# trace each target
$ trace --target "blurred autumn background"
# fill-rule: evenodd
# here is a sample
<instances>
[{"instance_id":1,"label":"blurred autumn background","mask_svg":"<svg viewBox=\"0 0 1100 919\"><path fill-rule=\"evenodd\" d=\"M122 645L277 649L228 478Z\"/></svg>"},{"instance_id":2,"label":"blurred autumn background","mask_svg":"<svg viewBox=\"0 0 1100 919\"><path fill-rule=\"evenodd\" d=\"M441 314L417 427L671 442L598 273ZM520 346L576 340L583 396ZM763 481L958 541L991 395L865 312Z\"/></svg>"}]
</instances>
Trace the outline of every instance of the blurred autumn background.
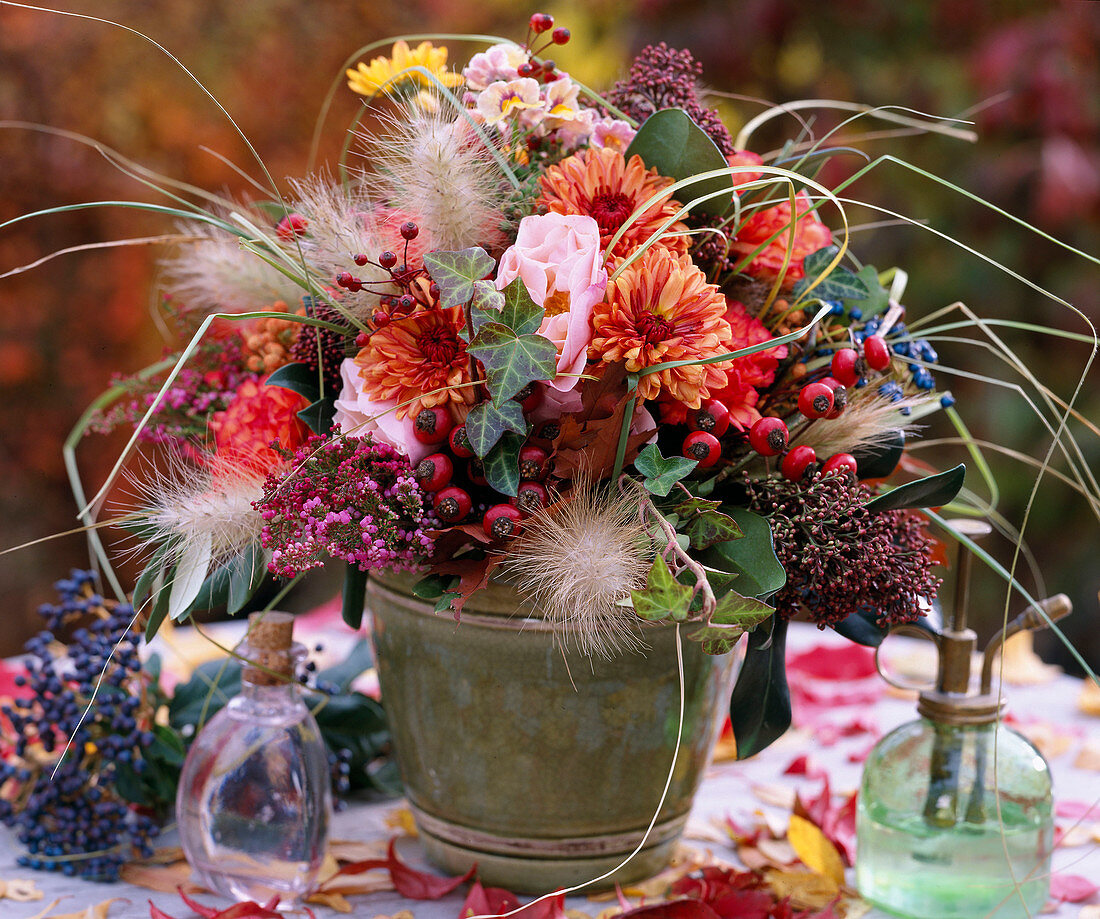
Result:
<instances>
[{"instance_id":1,"label":"blurred autumn background","mask_svg":"<svg viewBox=\"0 0 1100 919\"><path fill-rule=\"evenodd\" d=\"M186 65L238 122L277 181L305 172L317 112L346 58L367 42L402 33L470 31L522 39L528 14L539 8L572 30L573 41L556 55L559 65L592 87L605 87L624 73L632 53L655 41L690 48L703 64L706 86L732 94L720 100L723 116L735 130L770 102L816 98L896 105L973 120L981 138L977 146L942 136L884 137L865 146L871 154L895 153L1087 252L1100 253L1100 2L1036 0L837 0L825 5L783 0L580 0L520 8L505 0L327 0L323 3L294 0L68 0L57 7L117 21L160 42ZM209 189L244 194L248 184L226 161L259 176L255 161L226 118L175 63L132 30L2 5L0 15L0 222L40 209L101 199L167 202L110 164L99 152L57 132L85 134L157 173ZM62 464L61 443L86 406L107 386L113 371L133 371L160 356L161 342L148 314L159 248L153 244L76 251L0 279L0 541L4 548L71 528L76 512ZM855 196L920 219L987 254L1100 321L1100 270L913 172L886 164L852 187ZM940 238L908 226L861 232L854 242L861 257L881 268L901 263L911 275L905 301L916 315L962 300L985 314L1087 330L1069 311ZM1049 592L1069 592L1078 612L1064 627L1098 664L1099 524L1080 497L1051 479L1037 494L1026 531ZM172 232L168 219L117 207L70 211L0 229L0 275L71 246ZM81 536L73 536L0 557L0 597L5 618L0 654L13 654L38 626L34 608L52 596L51 582L89 559ZM959 380L942 376L939 385L952 387L975 435L1041 458L1050 442L1021 400L1009 390L982 387L980 397ZM1021 358L1062 397L1070 396L1090 351L1086 346L1006 334ZM1032 470L997 461L1002 511L1019 524L1031 489ZM96 491L123 444L114 438L86 440L77 452L84 481ZM326 124L321 161L335 157L360 101L340 90ZM1004 593L993 580L976 592L983 640L1001 617ZM939 347L946 362L976 373L1004 375L1005 368L980 352ZM765 154L798 128L792 119L777 119L753 136L753 149ZM1094 369L1078 403L1085 417L1100 419L1100 390ZM854 155L828 164L832 182L862 165ZM1097 468L1100 437L1081 437L1089 467ZM836 124L837 115L822 111L812 126L817 134ZM451 42L451 61L463 62L471 47ZM990 541L989 548L1008 562L1008 543ZM1062 660L1056 643L1042 639L1044 654ZM882 219L864 211L855 222Z\"/></svg>"}]
</instances>

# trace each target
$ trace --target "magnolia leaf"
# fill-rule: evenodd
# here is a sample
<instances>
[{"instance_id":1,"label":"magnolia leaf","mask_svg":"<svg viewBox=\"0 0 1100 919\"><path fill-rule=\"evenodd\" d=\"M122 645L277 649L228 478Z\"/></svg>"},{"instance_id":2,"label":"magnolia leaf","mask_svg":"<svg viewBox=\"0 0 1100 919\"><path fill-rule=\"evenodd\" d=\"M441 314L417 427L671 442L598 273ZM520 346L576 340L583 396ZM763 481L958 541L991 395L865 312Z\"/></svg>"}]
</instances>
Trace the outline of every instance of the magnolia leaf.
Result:
<instances>
[{"instance_id":1,"label":"magnolia leaf","mask_svg":"<svg viewBox=\"0 0 1100 919\"><path fill-rule=\"evenodd\" d=\"M423 261L433 280L439 287L441 304L446 308L464 305L473 299L475 290L474 286L475 282L486 278L495 267L495 262L480 246L456 251L437 251L426 254Z\"/></svg>"},{"instance_id":2,"label":"magnolia leaf","mask_svg":"<svg viewBox=\"0 0 1100 919\"><path fill-rule=\"evenodd\" d=\"M699 560L709 567L739 575L738 590L742 595L760 598L770 596L786 584L786 573L776 555L770 525L766 519L745 509L728 506L727 513L737 524L742 534L739 538L718 543L702 553Z\"/></svg>"},{"instance_id":3,"label":"magnolia leaf","mask_svg":"<svg viewBox=\"0 0 1100 919\"><path fill-rule=\"evenodd\" d=\"M345 623L354 630L358 630L362 622L368 573L360 569L357 564L348 563L346 569L342 597L342 617Z\"/></svg>"},{"instance_id":4,"label":"magnolia leaf","mask_svg":"<svg viewBox=\"0 0 1100 919\"><path fill-rule=\"evenodd\" d=\"M325 397L316 400L296 413L298 418L315 434L324 434L330 431L334 422L335 414L335 399L331 397Z\"/></svg>"},{"instance_id":5,"label":"magnolia leaf","mask_svg":"<svg viewBox=\"0 0 1100 919\"><path fill-rule=\"evenodd\" d=\"M518 487L520 482L519 453L524 441L524 436L513 432L507 432L485 457L483 463L483 469L486 480L491 487L501 494L514 497L518 494Z\"/></svg>"},{"instance_id":6,"label":"magnolia leaf","mask_svg":"<svg viewBox=\"0 0 1100 919\"><path fill-rule=\"evenodd\" d=\"M169 591L165 588L165 584L171 581L171 568L166 568L158 572L154 579L151 591L155 599L146 625L145 634L146 641L151 641L168 615Z\"/></svg>"},{"instance_id":7,"label":"magnolia leaf","mask_svg":"<svg viewBox=\"0 0 1100 919\"><path fill-rule=\"evenodd\" d=\"M645 589L631 591L631 596L636 614L645 620L658 621L670 618L679 621L686 620L692 596L692 589L676 580L663 557L659 553L654 559L649 572Z\"/></svg>"},{"instance_id":8,"label":"magnolia leaf","mask_svg":"<svg viewBox=\"0 0 1100 919\"><path fill-rule=\"evenodd\" d=\"M658 174L680 180L705 172L727 168L728 164L716 144L682 109L671 108L656 112L644 121L625 153L626 160L637 154L647 167L656 169ZM713 215L725 214L733 201L733 183L730 175L726 174L691 185L678 192L677 199L685 202L710 193L729 190L695 206L694 210Z\"/></svg>"},{"instance_id":9,"label":"magnolia leaf","mask_svg":"<svg viewBox=\"0 0 1100 919\"><path fill-rule=\"evenodd\" d=\"M318 400L321 394L319 372L303 363L297 362L291 362L280 367L271 373L265 381L267 385L288 389L303 396L311 402Z\"/></svg>"},{"instance_id":10,"label":"magnolia leaf","mask_svg":"<svg viewBox=\"0 0 1100 919\"><path fill-rule=\"evenodd\" d=\"M787 682L785 663L785 645L788 621L774 616L771 630L761 628L750 633L744 661L740 670L731 696L730 715L738 759L745 759L761 751L785 733L790 726L792 713L789 687Z\"/></svg>"},{"instance_id":11,"label":"magnolia leaf","mask_svg":"<svg viewBox=\"0 0 1100 919\"><path fill-rule=\"evenodd\" d=\"M232 615L240 611L257 590L262 582L267 569L268 561L267 553L260 543L253 543L228 564L228 581L227 612Z\"/></svg>"},{"instance_id":12,"label":"magnolia leaf","mask_svg":"<svg viewBox=\"0 0 1100 919\"><path fill-rule=\"evenodd\" d=\"M544 318L544 309L533 301L521 278L517 277L503 290L504 302L499 321L520 336L537 332Z\"/></svg>"},{"instance_id":13,"label":"magnolia leaf","mask_svg":"<svg viewBox=\"0 0 1100 919\"><path fill-rule=\"evenodd\" d=\"M818 827L810 821L796 814L791 814L788 832L788 840L801 861L815 873L829 879L837 886L844 885L845 868L843 860L836 847Z\"/></svg>"},{"instance_id":14,"label":"magnolia leaf","mask_svg":"<svg viewBox=\"0 0 1100 919\"><path fill-rule=\"evenodd\" d=\"M965 464L960 464L942 473L904 484L876 497L864 506L870 512L943 506L954 499L962 487L965 476Z\"/></svg>"},{"instance_id":15,"label":"magnolia leaf","mask_svg":"<svg viewBox=\"0 0 1100 919\"><path fill-rule=\"evenodd\" d=\"M689 537L691 547L697 551L706 549L718 543L737 539L744 535L734 518L715 510L706 510L695 514L687 521L682 530Z\"/></svg>"},{"instance_id":16,"label":"magnolia leaf","mask_svg":"<svg viewBox=\"0 0 1100 919\"><path fill-rule=\"evenodd\" d=\"M479 360L485 368L488 387L494 403L498 405L510 399L530 382L552 379L556 373L557 350L553 342L537 334L518 335L502 322L490 322L483 325L468 347L468 353Z\"/></svg>"},{"instance_id":17,"label":"magnolia leaf","mask_svg":"<svg viewBox=\"0 0 1100 919\"><path fill-rule=\"evenodd\" d=\"M513 401L505 401L500 407L491 402L485 402L474 406L467 415L466 428L471 447L479 458L484 458L506 431L512 431L518 434L525 434L527 429L521 404Z\"/></svg>"},{"instance_id":18,"label":"magnolia leaf","mask_svg":"<svg viewBox=\"0 0 1100 919\"><path fill-rule=\"evenodd\" d=\"M877 444L852 453L857 463L858 476L861 480L885 478L893 473L901 459L905 445L905 433L902 428L884 432Z\"/></svg>"},{"instance_id":19,"label":"magnolia leaf","mask_svg":"<svg viewBox=\"0 0 1100 919\"><path fill-rule=\"evenodd\" d=\"M675 484L694 469L697 465L698 461L679 456L664 458L656 444L648 444L634 460L635 469L644 477L643 484L647 491L659 497L667 496Z\"/></svg>"},{"instance_id":20,"label":"magnolia leaf","mask_svg":"<svg viewBox=\"0 0 1100 919\"><path fill-rule=\"evenodd\" d=\"M204 582L212 556L213 541L211 533L207 532L190 539L185 543L175 570L170 592L168 613L173 621L178 621L187 615Z\"/></svg>"},{"instance_id":21,"label":"magnolia leaf","mask_svg":"<svg viewBox=\"0 0 1100 919\"><path fill-rule=\"evenodd\" d=\"M163 580L163 571L165 559L172 547L176 544L174 540L169 539L159 545L149 558L144 569L136 582L132 597L132 604L135 609L139 609L149 595L158 576Z\"/></svg>"}]
</instances>

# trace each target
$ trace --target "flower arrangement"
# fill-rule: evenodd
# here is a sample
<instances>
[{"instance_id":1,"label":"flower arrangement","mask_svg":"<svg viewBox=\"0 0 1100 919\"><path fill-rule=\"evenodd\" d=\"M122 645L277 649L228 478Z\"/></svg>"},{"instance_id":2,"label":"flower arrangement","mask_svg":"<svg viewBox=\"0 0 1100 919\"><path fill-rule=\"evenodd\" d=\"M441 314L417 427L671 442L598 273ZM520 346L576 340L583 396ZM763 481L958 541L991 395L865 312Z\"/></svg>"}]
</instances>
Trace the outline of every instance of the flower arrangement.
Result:
<instances>
[{"instance_id":1,"label":"flower arrangement","mask_svg":"<svg viewBox=\"0 0 1100 919\"><path fill-rule=\"evenodd\" d=\"M452 72L446 47L405 43L346 72L348 87L364 99L351 165L296 181L286 198L270 187L270 200L182 202L181 248L165 262L164 313L179 341L159 364L119 381L87 427L134 426L116 473L139 441L165 448L175 468L136 483L145 497L121 516L147 559L131 600L147 617L146 634L210 605L242 610L266 572L292 581L325 564L345 567L344 615L358 627L368 571L419 572L418 592L460 620L465 602L492 579L504 579L542 608L565 647L598 657L639 646L644 621L677 621L710 653L724 653L751 632L731 709L740 755L749 756L783 733L791 718L783 674L783 634L790 618L805 617L861 643L877 644L892 624L919 621L934 603L939 543L927 528L962 489L965 470L928 468L906 454L906 444L934 412L946 415L967 439L932 343L947 330L906 310L906 272L863 264L850 249L847 199L815 178L823 162L841 152L825 138L800 137L768 157L750 150L753 121L735 138L699 95L700 69L688 52L650 46L611 90L598 95L559 69L548 55L571 36L547 15L534 15L523 43L494 43ZM959 132L940 120L868 110L913 129ZM1045 404L1058 445L1073 400ZM1072 459L1068 479L1095 503L1095 488ZM989 329L964 307L962 327ZM963 511L985 511L971 495Z\"/></svg>"}]
</instances>

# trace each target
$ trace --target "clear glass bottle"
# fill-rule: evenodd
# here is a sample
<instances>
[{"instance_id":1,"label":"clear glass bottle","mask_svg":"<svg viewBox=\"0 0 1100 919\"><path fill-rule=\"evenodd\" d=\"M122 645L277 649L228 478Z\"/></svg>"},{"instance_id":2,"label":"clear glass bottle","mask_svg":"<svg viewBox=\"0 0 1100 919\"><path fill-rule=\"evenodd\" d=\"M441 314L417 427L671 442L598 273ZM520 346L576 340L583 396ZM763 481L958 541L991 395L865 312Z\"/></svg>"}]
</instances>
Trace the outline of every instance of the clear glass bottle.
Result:
<instances>
[{"instance_id":1,"label":"clear glass bottle","mask_svg":"<svg viewBox=\"0 0 1100 919\"><path fill-rule=\"evenodd\" d=\"M177 795L177 817L182 847L199 883L230 898L263 903L278 895L281 908L291 904L314 885L324 855L331 812L330 774L325 747L315 720L299 695L295 669L305 656L304 646L292 642L292 616L268 611L250 616L249 636L239 651L249 663L242 669L242 691L207 723L192 744L183 767Z\"/></svg>"},{"instance_id":2,"label":"clear glass bottle","mask_svg":"<svg viewBox=\"0 0 1100 919\"><path fill-rule=\"evenodd\" d=\"M966 626L970 554L960 546L955 604L951 623L933 634L939 654L937 681L919 693L918 719L896 729L878 742L865 761L858 801L856 879L861 896L889 912L912 919L1023 919L1039 914L1049 893L1053 830L1052 781L1048 764L1030 742L1002 722L1003 697L992 689L993 663L1004 640L1019 630L1039 628L1071 611L1068 599L1060 594L1022 613L986 645L979 687L971 689L971 662L978 636ZM978 522L970 523L970 535L982 535Z\"/></svg>"}]
</instances>

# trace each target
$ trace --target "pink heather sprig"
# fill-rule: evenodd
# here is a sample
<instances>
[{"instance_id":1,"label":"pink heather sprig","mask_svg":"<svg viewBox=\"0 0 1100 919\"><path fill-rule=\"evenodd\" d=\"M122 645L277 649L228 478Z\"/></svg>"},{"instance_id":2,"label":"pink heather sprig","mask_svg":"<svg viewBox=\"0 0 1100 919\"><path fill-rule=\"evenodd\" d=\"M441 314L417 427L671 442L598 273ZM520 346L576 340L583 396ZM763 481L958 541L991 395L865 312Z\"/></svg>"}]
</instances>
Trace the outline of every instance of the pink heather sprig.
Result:
<instances>
[{"instance_id":1,"label":"pink heather sprig","mask_svg":"<svg viewBox=\"0 0 1100 919\"><path fill-rule=\"evenodd\" d=\"M427 519L426 496L414 478L410 461L387 444L375 442L369 437L342 437L336 427L329 436L313 436L293 453L283 452L289 467L269 474L264 485L264 497L254 505L265 521L261 537L264 546L273 550L270 571L287 578L323 564L328 557L346 561L365 571L375 569L398 571L411 569L432 555L433 541L421 528Z\"/></svg>"}]
</instances>

